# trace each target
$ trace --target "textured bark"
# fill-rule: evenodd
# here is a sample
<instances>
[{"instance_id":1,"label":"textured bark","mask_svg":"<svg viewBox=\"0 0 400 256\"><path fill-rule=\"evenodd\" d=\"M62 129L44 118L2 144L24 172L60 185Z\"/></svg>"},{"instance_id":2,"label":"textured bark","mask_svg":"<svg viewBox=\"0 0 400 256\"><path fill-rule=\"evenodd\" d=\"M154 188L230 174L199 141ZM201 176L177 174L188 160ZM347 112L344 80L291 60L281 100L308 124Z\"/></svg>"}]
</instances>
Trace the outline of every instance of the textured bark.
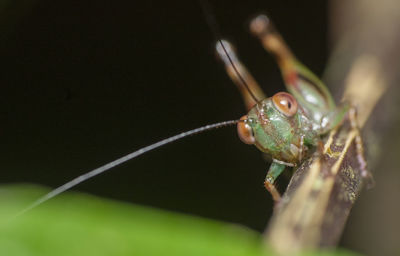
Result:
<instances>
[{"instance_id":1,"label":"textured bark","mask_svg":"<svg viewBox=\"0 0 400 256\"><path fill-rule=\"evenodd\" d=\"M336 245L339 239L350 211L362 188L365 180L361 176L355 141L359 131L351 126L350 120L348 118L339 129L331 131L324 141L324 148L316 151L311 158L306 161L296 170L282 199L277 206L267 229L265 237L269 245L273 247L280 255L293 255L305 249L312 249L324 247L332 247ZM348 77L344 98L352 103L358 111L357 121L360 128L364 125L377 102L384 92L386 88L379 65L375 58L370 56L362 56L357 59Z\"/></svg>"},{"instance_id":2,"label":"textured bark","mask_svg":"<svg viewBox=\"0 0 400 256\"><path fill-rule=\"evenodd\" d=\"M332 17L331 38L335 45L335 49L330 59L324 79L331 88L336 88L335 95L343 84L346 89L343 97L356 107L358 114L358 126L362 128L385 91L390 86L391 95L386 95L384 103L385 108L379 107L379 115L374 115L368 127L376 128L377 136L383 137L382 126L389 125L390 120L387 116L394 116L398 111L391 102L398 101L394 88L398 85L398 68L400 64L400 55L398 48L400 37L398 30L400 26L399 10L400 6L396 0L385 0L381 1L363 0L348 1L340 0L331 0L330 5L330 10ZM354 144L355 133L347 120L338 131L334 131L325 138L324 153L315 153L312 158L302 164L294 174L281 203L276 208L265 234L266 241L281 255L295 255L302 250L336 246L344 227L352 206L362 190L364 181L361 177Z\"/></svg>"}]
</instances>

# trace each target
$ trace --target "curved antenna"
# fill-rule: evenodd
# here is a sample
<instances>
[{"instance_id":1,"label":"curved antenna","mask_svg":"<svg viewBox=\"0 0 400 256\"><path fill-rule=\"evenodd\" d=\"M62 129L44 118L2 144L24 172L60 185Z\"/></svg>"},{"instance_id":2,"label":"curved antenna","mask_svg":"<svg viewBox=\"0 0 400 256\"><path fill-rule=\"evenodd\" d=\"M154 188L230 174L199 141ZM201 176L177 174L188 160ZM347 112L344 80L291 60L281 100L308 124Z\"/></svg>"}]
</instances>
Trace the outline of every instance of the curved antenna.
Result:
<instances>
[{"instance_id":1,"label":"curved antenna","mask_svg":"<svg viewBox=\"0 0 400 256\"><path fill-rule=\"evenodd\" d=\"M201 133L210 130L222 127L224 127L236 124L239 122L243 122L243 120L231 120L229 121L225 121L213 124L206 125L192 130L186 131L176 135L157 142L142 148L106 164L83 174L60 186L51 191L38 199L29 205L24 209L15 215L14 214L14 218L19 216L64 192L93 177L103 173L113 168L126 162L143 154L173 142L192 135Z\"/></svg>"},{"instance_id":2,"label":"curved antenna","mask_svg":"<svg viewBox=\"0 0 400 256\"><path fill-rule=\"evenodd\" d=\"M250 95L254 100L255 102L259 103L260 101L254 94L250 89L249 85L238 70L232 59L225 46L221 38L221 34L217 22L216 22L211 10L213 9L211 7L206 0L200 0L198 1L203 11L204 16L207 23L214 36L222 48L228 59L230 64L240 80L243 84Z\"/></svg>"}]
</instances>

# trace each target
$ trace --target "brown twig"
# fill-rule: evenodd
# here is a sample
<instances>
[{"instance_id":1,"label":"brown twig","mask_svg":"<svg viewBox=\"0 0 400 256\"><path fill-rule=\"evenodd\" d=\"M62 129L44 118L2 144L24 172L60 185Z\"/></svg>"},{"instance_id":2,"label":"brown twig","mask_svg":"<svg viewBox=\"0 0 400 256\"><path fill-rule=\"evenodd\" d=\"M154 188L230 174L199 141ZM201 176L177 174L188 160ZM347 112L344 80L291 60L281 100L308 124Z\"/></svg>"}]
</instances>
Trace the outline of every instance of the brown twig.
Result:
<instances>
[{"instance_id":1,"label":"brown twig","mask_svg":"<svg viewBox=\"0 0 400 256\"><path fill-rule=\"evenodd\" d=\"M355 140L359 133L358 129L353 128L347 119L338 130L331 131L325 142L323 152L318 151L307 161L302 164L296 171L281 201L276 208L265 235L267 242L277 253L284 255L294 255L306 249L335 246L339 239L350 211L356 199L359 195L364 181L361 175ZM378 63L372 56L361 56L354 63L353 68L348 76L344 98L352 103L356 107L358 114L358 126L362 128L370 115L374 107L386 89Z\"/></svg>"}]
</instances>

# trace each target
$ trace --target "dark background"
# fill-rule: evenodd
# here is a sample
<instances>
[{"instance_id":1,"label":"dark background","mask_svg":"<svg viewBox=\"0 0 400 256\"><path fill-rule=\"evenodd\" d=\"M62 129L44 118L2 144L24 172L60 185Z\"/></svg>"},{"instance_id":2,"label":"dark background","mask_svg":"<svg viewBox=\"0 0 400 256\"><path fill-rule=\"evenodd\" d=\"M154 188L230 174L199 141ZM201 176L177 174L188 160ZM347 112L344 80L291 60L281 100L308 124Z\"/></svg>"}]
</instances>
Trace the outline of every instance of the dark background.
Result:
<instances>
[{"instance_id":1,"label":"dark background","mask_svg":"<svg viewBox=\"0 0 400 256\"><path fill-rule=\"evenodd\" d=\"M40 184L54 188L83 173L139 148L183 131L211 123L239 118L246 113L241 97L215 56L213 49L215 40L196 1L42 1L29 5L18 19L2 20L7 28L1 36L0 119L2 183L22 182ZM78 186L75 190L106 197L245 225L262 232L271 214L273 203L262 185L268 166L257 149L241 143L237 136L235 126L188 138L140 157ZM327 27L328 23L326 1L297 1L216 1L211 3L223 36L235 44L243 61L269 96L284 88L279 71L273 59L262 48L259 42L248 33L247 25L250 17L266 10L297 56L320 76L328 57Z\"/></svg>"}]
</instances>

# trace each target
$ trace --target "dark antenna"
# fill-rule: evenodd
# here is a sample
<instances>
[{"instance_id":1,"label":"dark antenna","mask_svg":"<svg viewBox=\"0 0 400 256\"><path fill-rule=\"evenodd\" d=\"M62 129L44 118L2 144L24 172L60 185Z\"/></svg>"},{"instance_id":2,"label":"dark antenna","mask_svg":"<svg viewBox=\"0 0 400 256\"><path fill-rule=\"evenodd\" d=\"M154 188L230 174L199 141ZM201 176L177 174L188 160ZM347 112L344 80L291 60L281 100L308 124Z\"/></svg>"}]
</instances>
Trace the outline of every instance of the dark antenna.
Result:
<instances>
[{"instance_id":1,"label":"dark antenna","mask_svg":"<svg viewBox=\"0 0 400 256\"><path fill-rule=\"evenodd\" d=\"M213 14L212 9L207 0L198 0L199 3L203 11L204 16L206 21L216 40L218 41L227 57L235 72L238 76L240 80L243 84L249 93L252 98L258 103L259 101L250 89L247 83L236 67L224 45L221 38L222 38L220 30L218 24L215 19L215 15Z\"/></svg>"},{"instance_id":2,"label":"dark antenna","mask_svg":"<svg viewBox=\"0 0 400 256\"><path fill-rule=\"evenodd\" d=\"M62 185L56 188L38 199L29 205L24 209L15 215L14 214L14 218L19 216L34 208L77 185L93 177L103 173L113 168L126 162L143 154L173 142L192 135L201 133L205 131L228 126L236 124L239 122L243 122L243 120L231 120L229 121L225 121L213 124L206 125L192 130L186 131L176 135L157 142L142 148L97 168L85 173Z\"/></svg>"}]
</instances>

